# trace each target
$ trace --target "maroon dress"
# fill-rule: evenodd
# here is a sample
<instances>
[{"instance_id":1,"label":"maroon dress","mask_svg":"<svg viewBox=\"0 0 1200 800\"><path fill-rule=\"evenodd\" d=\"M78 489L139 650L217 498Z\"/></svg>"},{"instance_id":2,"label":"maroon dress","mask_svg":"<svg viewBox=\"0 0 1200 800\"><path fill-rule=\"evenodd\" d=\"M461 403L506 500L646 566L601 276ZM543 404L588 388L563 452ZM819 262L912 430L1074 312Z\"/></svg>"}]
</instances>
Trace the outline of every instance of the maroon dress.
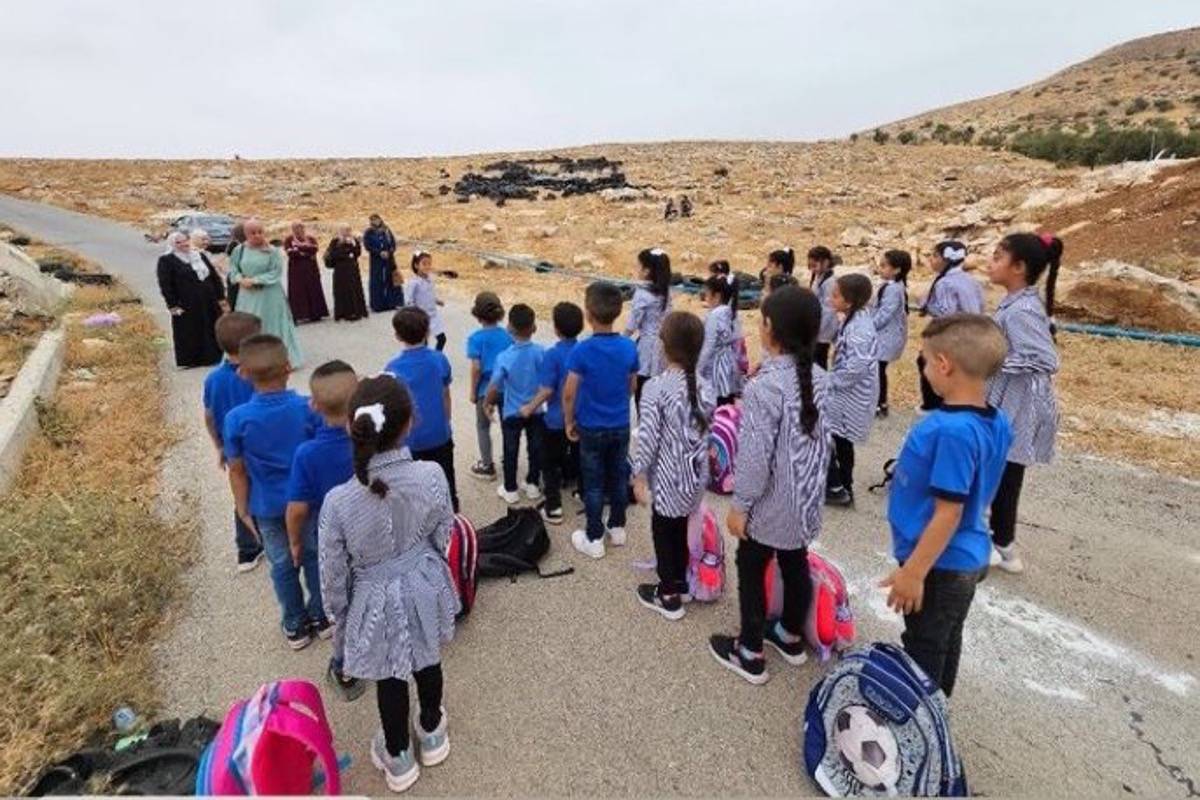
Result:
<instances>
[{"instance_id":1,"label":"maroon dress","mask_svg":"<svg viewBox=\"0 0 1200 800\"><path fill-rule=\"evenodd\" d=\"M284 241L284 247L288 260L288 299L293 318L297 322L317 321L328 316L329 312L321 284L317 256L319 245L316 239L311 236L297 237L290 234Z\"/></svg>"}]
</instances>

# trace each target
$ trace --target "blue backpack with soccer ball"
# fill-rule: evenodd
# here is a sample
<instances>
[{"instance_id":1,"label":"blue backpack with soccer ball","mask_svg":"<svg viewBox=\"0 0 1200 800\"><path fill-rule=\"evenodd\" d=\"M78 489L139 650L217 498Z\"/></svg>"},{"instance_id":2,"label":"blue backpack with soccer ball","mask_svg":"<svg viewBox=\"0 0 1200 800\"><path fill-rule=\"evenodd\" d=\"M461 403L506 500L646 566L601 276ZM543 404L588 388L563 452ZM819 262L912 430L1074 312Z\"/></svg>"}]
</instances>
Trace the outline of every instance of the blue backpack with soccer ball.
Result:
<instances>
[{"instance_id":1,"label":"blue backpack with soccer ball","mask_svg":"<svg viewBox=\"0 0 1200 800\"><path fill-rule=\"evenodd\" d=\"M953 744L947 720L945 696L901 648L888 643L877 643L849 650L810 693L803 724L803 753L805 770L829 796L963 796L969 794L963 766Z\"/></svg>"}]
</instances>

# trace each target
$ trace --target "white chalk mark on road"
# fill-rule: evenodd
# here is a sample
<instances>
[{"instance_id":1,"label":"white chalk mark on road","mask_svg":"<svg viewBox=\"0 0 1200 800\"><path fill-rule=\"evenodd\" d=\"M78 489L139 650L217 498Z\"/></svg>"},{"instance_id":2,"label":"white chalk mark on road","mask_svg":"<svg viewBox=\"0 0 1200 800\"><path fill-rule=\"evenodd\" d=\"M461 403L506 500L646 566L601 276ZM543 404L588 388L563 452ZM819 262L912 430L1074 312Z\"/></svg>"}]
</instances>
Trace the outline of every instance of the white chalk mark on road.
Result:
<instances>
[{"instance_id":1,"label":"white chalk mark on road","mask_svg":"<svg viewBox=\"0 0 1200 800\"><path fill-rule=\"evenodd\" d=\"M1062 686L1050 686L1044 685L1032 679L1026 678L1023 682L1026 687L1033 691L1048 697L1076 701L1087 701L1087 696L1080 692L1071 688Z\"/></svg>"}]
</instances>

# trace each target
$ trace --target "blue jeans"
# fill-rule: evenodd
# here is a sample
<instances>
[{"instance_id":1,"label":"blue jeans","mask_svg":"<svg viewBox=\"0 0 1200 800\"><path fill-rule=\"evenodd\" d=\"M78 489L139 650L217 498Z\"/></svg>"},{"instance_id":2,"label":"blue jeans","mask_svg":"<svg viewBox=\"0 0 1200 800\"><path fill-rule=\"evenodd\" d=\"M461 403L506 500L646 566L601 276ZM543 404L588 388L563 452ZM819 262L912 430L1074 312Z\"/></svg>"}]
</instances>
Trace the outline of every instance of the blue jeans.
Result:
<instances>
[{"instance_id":1,"label":"blue jeans","mask_svg":"<svg viewBox=\"0 0 1200 800\"><path fill-rule=\"evenodd\" d=\"M235 540L237 551L237 559L239 564L248 563L255 560L264 549L255 536L246 526L235 512L234 516L235 528Z\"/></svg>"},{"instance_id":2,"label":"blue jeans","mask_svg":"<svg viewBox=\"0 0 1200 800\"><path fill-rule=\"evenodd\" d=\"M587 522L586 531L589 541L601 540L606 530L601 517L606 498L609 508L607 528L625 527L630 473L628 454L630 431L628 427L616 429L591 430L579 428L580 471L583 497Z\"/></svg>"},{"instance_id":3,"label":"blue jeans","mask_svg":"<svg viewBox=\"0 0 1200 800\"><path fill-rule=\"evenodd\" d=\"M282 626L286 633L293 634L303 629L311 621L325 620L320 589L319 579L316 520L310 517L304 533L304 550L300 569L293 564L284 517L256 517L255 522L262 537L266 555L271 567L270 573L275 592L282 610ZM308 591L309 599L306 607L300 576L302 571Z\"/></svg>"}]
</instances>

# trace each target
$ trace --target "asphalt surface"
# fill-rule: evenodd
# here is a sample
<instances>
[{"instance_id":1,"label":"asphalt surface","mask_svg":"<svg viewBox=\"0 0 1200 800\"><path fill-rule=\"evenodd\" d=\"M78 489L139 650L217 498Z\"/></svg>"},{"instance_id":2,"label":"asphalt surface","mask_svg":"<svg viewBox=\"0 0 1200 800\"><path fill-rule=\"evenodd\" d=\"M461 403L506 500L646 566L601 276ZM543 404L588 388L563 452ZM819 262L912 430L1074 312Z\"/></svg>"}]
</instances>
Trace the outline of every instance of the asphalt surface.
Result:
<instances>
[{"instance_id":1,"label":"asphalt surface","mask_svg":"<svg viewBox=\"0 0 1200 800\"><path fill-rule=\"evenodd\" d=\"M968 621L962 669L951 722L974 792L985 794L1195 796L1200 789L1200 670L1194 662L1200 639L1200 486L1075 454L1028 476L1018 536L1029 568L1023 576L993 575L982 586ZM629 546L598 562L576 556L567 539L571 527L553 528L550 561L574 563L578 572L563 578L482 584L476 608L444 655L453 755L443 766L426 770L413 792L434 795L819 795L800 767L800 720L809 689L823 671L817 663L795 669L770 659L771 682L753 688L715 665L706 649L708 634L737 628L732 544L727 555L729 593L717 605L691 606L686 619L672 624L638 606L632 591L640 576L632 563L651 556L647 512L633 511ZM222 716L228 705L266 680L293 675L321 681L330 647L323 641L296 655L284 646L266 568L236 576L229 493L202 428L200 393L204 370L177 371L164 352L170 418L183 432L163 469L168 505L202 520L197 565L186 578L190 595L159 648L159 676L170 714ZM899 623L873 585L890 568L883 500L860 491L897 448L912 417L896 414L879 424L858 455L860 498L856 511L829 510L819 548L843 568L852 587L861 640L898 638ZM153 279L156 247L131 227L0 196L0 220L96 260L143 295L165 325L166 316ZM465 472L475 456L473 411L465 399L464 341L471 328L462 302L448 304L449 353L455 372L456 461L464 510L480 526L504 513L494 485L476 482ZM338 356L365 372L377 372L396 350L385 314L360 323L324 323L300 328L309 367ZM367 744L378 723L372 693L349 705L326 693L339 748L355 759L345 778L346 791L380 795L387 789L368 761ZM300 373L293 384L304 390L308 373ZM710 498L723 518L724 501Z\"/></svg>"}]
</instances>

